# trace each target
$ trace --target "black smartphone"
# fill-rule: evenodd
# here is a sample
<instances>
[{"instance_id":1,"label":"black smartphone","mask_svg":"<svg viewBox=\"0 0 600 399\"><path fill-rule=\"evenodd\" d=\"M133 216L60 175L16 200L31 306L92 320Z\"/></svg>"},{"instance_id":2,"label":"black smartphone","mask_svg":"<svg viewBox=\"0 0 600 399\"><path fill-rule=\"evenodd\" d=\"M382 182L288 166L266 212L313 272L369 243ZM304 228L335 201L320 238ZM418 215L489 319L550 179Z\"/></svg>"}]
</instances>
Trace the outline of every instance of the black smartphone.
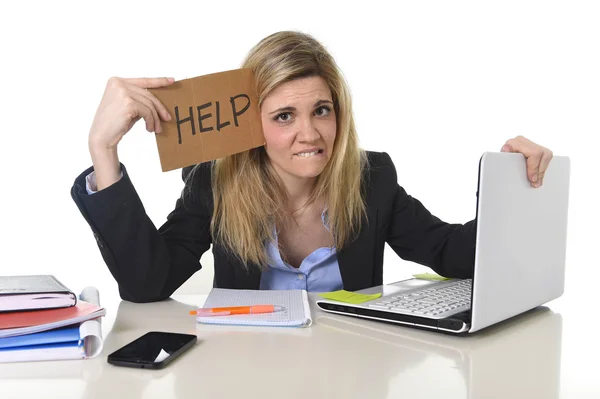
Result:
<instances>
[{"instance_id":1,"label":"black smartphone","mask_svg":"<svg viewBox=\"0 0 600 399\"><path fill-rule=\"evenodd\" d=\"M161 369L186 350L192 347L197 341L196 335L166 332L151 331L143 335L109 355L107 359L108 363L118 366L155 369Z\"/></svg>"}]
</instances>

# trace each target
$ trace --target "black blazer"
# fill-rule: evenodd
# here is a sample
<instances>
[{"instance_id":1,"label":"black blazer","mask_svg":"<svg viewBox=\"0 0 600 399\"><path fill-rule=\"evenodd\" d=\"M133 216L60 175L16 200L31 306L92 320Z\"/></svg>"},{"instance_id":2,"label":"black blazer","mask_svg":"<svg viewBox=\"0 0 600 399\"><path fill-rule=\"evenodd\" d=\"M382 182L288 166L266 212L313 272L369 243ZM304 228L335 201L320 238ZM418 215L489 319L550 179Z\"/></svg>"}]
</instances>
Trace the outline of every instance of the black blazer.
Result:
<instances>
[{"instance_id":1,"label":"black blazer","mask_svg":"<svg viewBox=\"0 0 600 399\"><path fill-rule=\"evenodd\" d=\"M71 190L72 197L91 228L103 258L118 283L121 298L135 302L150 302L167 298L201 267L199 261L202 255L213 243L214 265L214 287L258 290L261 276L260 268L253 265L247 268L221 245L212 241L210 226L213 208L211 181L211 163L203 163L186 183L185 189L163 226L157 229L148 217L123 164L123 177L116 183L93 195L88 195L85 186L85 176L94 169L90 168L77 177ZM369 168L364 172L368 223L364 223L356 239L337 253L344 289L352 291L383 284L383 255L385 242L403 259L428 266L441 275L460 278L472 277L474 267L476 227L475 220L464 224L448 224L435 217L417 200L409 195L398 185L396 171L391 159L387 153L367 152ZM184 181L192 168L183 169Z\"/></svg>"}]
</instances>

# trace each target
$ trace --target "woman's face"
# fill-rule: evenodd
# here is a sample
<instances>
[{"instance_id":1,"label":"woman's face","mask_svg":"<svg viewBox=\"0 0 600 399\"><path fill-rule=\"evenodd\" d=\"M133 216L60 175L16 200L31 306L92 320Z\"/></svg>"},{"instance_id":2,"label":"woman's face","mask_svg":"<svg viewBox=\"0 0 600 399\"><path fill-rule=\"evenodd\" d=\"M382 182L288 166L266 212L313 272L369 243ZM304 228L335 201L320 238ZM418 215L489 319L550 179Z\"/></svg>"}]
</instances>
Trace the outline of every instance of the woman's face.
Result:
<instances>
[{"instance_id":1,"label":"woman's face","mask_svg":"<svg viewBox=\"0 0 600 399\"><path fill-rule=\"evenodd\" d=\"M330 89L322 77L308 77L284 83L279 86L263 100L261 107L261 115L263 130L266 142L265 149L274 168L283 179L314 178L321 173L331 156L336 135L336 118Z\"/></svg>"}]
</instances>

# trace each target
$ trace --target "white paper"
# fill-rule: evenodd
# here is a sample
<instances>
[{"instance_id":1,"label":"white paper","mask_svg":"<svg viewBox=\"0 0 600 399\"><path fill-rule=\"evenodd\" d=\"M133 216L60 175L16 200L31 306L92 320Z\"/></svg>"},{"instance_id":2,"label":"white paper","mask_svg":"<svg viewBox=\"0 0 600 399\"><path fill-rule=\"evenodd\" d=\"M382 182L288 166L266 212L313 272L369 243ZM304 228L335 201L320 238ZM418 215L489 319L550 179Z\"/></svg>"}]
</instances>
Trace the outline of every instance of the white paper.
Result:
<instances>
[{"instance_id":1,"label":"white paper","mask_svg":"<svg viewBox=\"0 0 600 399\"><path fill-rule=\"evenodd\" d=\"M209 324L249 325L262 326L278 326L301 327L311 326L312 321L306 291L302 290L246 290L213 288L203 306L204 308L258 305L276 305L285 307L286 311L261 314L197 317L198 323Z\"/></svg>"},{"instance_id":2,"label":"white paper","mask_svg":"<svg viewBox=\"0 0 600 399\"><path fill-rule=\"evenodd\" d=\"M80 326L80 336L84 341L84 346L85 358L92 358L97 356L101 353L103 346L103 342L101 324L101 317L84 322ZM99 292L96 288L91 286L85 288L80 295L79 298L84 301L95 305L100 306Z\"/></svg>"}]
</instances>

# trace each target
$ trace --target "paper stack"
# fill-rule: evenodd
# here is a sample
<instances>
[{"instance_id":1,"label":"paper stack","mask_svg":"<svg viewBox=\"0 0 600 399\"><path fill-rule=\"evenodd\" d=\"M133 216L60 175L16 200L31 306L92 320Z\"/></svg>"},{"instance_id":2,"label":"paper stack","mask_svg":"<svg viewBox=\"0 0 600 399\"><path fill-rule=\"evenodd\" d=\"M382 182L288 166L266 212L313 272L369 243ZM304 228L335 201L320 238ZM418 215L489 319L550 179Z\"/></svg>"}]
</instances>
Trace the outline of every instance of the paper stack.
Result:
<instances>
[{"instance_id":1,"label":"paper stack","mask_svg":"<svg viewBox=\"0 0 600 399\"><path fill-rule=\"evenodd\" d=\"M94 287L86 287L74 304L66 300L60 308L56 306L56 295L45 299L33 285L24 286L23 281L28 280L19 275L19 287L11 289L7 288L9 278L14 284L15 279L11 277L0 277L0 303L9 304L11 311L0 311L0 363L9 362L78 359L96 357L102 349L102 339L100 319L107 311L99 305L99 295ZM46 279L35 275L36 279L29 279L29 282L54 279L51 275ZM25 295L29 298L5 298L8 296ZM20 303L23 308L16 307L14 303Z\"/></svg>"}]
</instances>

